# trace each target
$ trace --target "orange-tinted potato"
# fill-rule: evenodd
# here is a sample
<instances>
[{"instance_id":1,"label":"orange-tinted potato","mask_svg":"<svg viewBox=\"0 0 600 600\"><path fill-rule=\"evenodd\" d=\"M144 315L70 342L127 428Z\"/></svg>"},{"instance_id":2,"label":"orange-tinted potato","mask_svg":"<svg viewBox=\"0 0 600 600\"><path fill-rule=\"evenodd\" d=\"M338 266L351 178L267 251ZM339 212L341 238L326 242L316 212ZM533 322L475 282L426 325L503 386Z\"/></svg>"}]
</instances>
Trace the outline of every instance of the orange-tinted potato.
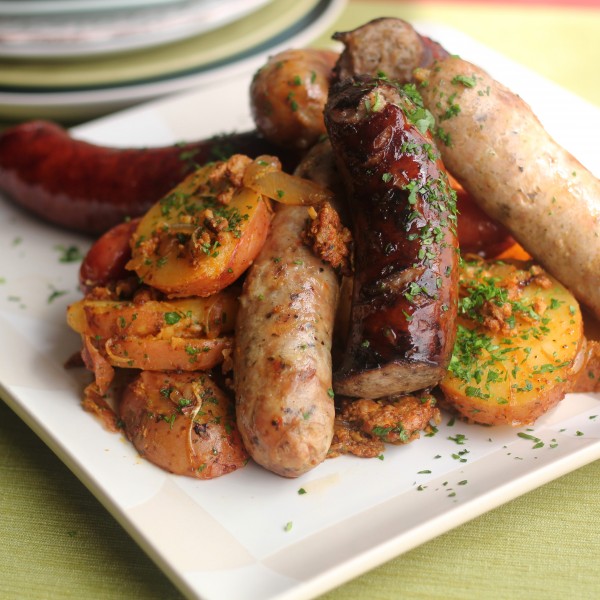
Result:
<instances>
[{"instance_id":1,"label":"orange-tinted potato","mask_svg":"<svg viewBox=\"0 0 600 600\"><path fill-rule=\"evenodd\" d=\"M178 474L203 479L209 479L224 475L246 465L248 457L240 438L235 422L233 402L223 391L219 389L208 375L200 372L190 373L167 373L143 371L124 391L119 408L119 414L127 436L142 456L163 469Z\"/></svg>"},{"instance_id":2,"label":"orange-tinted potato","mask_svg":"<svg viewBox=\"0 0 600 600\"><path fill-rule=\"evenodd\" d=\"M71 328L81 334L104 340L109 338L159 336L164 339L174 337L197 338L213 338L233 330L238 307L237 292L231 288L206 298L177 299L168 301L149 301L143 302L83 299L71 304L67 311L67 321Z\"/></svg>"},{"instance_id":3,"label":"orange-tinted potato","mask_svg":"<svg viewBox=\"0 0 600 600\"><path fill-rule=\"evenodd\" d=\"M66 317L69 325L83 337L89 358L86 362L95 373L106 362L113 367L153 370L203 370L212 368L224 360L223 352L231 349L233 329L238 307L237 293L230 289L206 298L194 298L165 301L148 301L142 303L84 299L69 306ZM101 376L102 381L107 381L107 377Z\"/></svg>"},{"instance_id":4,"label":"orange-tinted potato","mask_svg":"<svg viewBox=\"0 0 600 600\"><path fill-rule=\"evenodd\" d=\"M132 239L132 257L126 268L135 271L144 283L161 291L170 297L209 296L229 286L248 268L263 245L269 228L271 213L270 201L260 194L242 185L244 169L252 162L246 157L235 155L226 162L211 163L197 170L151 208L142 219Z\"/></svg>"},{"instance_id":5,"label":"orange-tinted potato","mask_svg":"<svg viewBox=\"0 0 600 600\"><path fill-rule=\"evenodd\" d=\"M232 350L233 342L232 336L209 339L197 339L181 338L161 339L150 337L129 337L121 339L112 338L106 341L102 348L102 353L111 365L115 367L162 371L177 370L187 371L208 370L223 362L224 358L224 352Z\"/></svg>"}]
</instances>

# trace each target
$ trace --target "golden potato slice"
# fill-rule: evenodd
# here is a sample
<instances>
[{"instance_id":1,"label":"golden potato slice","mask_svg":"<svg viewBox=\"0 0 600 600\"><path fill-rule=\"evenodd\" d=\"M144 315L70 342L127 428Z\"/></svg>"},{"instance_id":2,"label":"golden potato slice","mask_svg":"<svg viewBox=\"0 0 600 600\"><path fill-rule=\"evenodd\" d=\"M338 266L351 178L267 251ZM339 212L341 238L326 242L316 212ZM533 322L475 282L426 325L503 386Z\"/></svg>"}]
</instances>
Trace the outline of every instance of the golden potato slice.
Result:
<instances>
[{"instance_id":1,"label":"golden potato slice","mask_svg":"<svg viewBox=\"0 0 600 600\"><path fill-rule=\"evenodd\" d=\"M561 284L531 263L474 260L465 261L461 269L459 292L459 311L457 338L448 372L440 384L446 403L470 421L486 424L507 424L518 426L529 424L560 401L569 389L576 360L584 339L582 317L577 301Z\"/></svg>"},{"instance_id":2,"label":"golden potato slice","mask_svg":"<svg viewBox=\"0 0 600 600\"><path fill-rule=\"evenodd\" d=\"M197 170L151 208L141 220L132 238L132 257L126 268L135 271L142 281L172 297L209 296L225 288L237 279L252 262L265 241L271 218L270 201L261 194L242 185L244 170L252 162L247 157L235 155L226 162L212 163Z\"/></svg>"}]
</instances>

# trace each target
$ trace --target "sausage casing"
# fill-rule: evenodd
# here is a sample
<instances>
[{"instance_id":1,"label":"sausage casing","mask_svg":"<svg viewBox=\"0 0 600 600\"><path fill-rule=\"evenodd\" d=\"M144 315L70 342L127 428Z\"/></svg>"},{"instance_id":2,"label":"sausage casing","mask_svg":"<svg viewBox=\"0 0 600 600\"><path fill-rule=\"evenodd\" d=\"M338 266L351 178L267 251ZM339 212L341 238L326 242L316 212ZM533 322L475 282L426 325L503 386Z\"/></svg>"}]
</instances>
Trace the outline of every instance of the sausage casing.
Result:
<instances>
[{"instance_id":1,"label":"sausage casing","mask_svg":"<svg viewBox=\"0 0 600 600\"><path fill-rule=\"evenodd\" d=\"M454 342L457 289L457 243L455 221L455 197L430 135L422 133L413 121L420 114L415 105L392 84L365 78L345 80L332 88L325 114L326 123L333 148L347 185L355 248L355 272L348 344L341 366L334 375L334 391L353 397L377 398L429 387L437 383L447 367Z\"/></svg>"},{"instance_id":2,"label":"sausage casing","mask_svg":"<svg viewBox=\"0 0 600 600\"><path fill-rule=\"evenodd\" d=\"M16 202L46 221L78 232L96 235L104 232L127 218L140 216L198 166L206 162L237 152L255 156L268 153L273 147L255 132L240 133L192 143L150 148L110 148L92 144L71 137L68 131L49 121L33 121L14 126L0 134L0 189Z\"/></svg>"},{"instance_id":3,"label":"sausage casing","mask_svg":"<svg viewBox=\"0 0 600 600\"><path fill-rule=\"evenodd\" d=\"M297 148L305 150L311 147L325 132L323 120L323 112L332 75L332 69L339 55L332 51L307 48L305 49L289 49L272 56L254 75L250 90L251 110L257 128L268 140L280 146Z\"/></svg>"},{"instance_id":4,"label":"sausage casing","mask_svg":"<svg viewBox=\"0 0 600 600\"><path fill-rule=\"evenodd\" d=\"M478 67L457 57L449 57L421 75L423 101L436 118L440 140L438 145L445 164L478 204L490 215L505 225L516 239L535 259L600 317L600 181L569 153L553 140L525 102Z\"/></svg>"},{"instance_id":5,"label":"sausage casing","mask_svg":"<svg viewBox=\"0 0 600 600\"><path fill-rule=\"evenodd\" d=\"M335 313L339 291L338 277L332 267L321 261L300 239L308 216L306 207L279 205L271 225L270 233L262 250L247 274L237 318L234 354L234 377L237 423L245 446L254 460L269 470L287 477L299 476L321 463L326 457L333 435L334 413L331 350Z\"/></svg>"}]
</instances>

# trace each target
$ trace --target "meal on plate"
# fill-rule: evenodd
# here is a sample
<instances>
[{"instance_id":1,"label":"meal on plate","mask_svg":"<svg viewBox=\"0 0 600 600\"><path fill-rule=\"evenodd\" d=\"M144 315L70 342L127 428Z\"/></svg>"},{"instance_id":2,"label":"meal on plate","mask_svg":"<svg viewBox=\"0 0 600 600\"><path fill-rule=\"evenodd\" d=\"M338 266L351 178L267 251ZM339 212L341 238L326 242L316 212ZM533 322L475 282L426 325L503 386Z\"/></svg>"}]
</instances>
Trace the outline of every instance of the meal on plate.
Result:
<instances>
[{"instance_id":1,"label":"meal on plate","mask_svg":"<svg viewBox=\"0 0 600 600\"><path fill-rule=\"evenodd\" d=\"M401 19L381 18L333 37L344 45L341 52L294 48L271 57L252 79L249 105L257 129L163 148L109 149L74 139L56 124L40 121L18 125L0 135L0 188L29 210L57 225L98 236L80 267L80 285L85 297L68 307L67 323L82 336L82 362L93 374L82 403L112 430L122 430L144 457L168 471L206 480L243 467L250 459L279 475L295 478L338 454L379 457L387 444L405 444L435 430L442 406L474 424L528 426L572 391L600 391L600 349L584 330L584 323L600 317L600 181L549 136L525 102L478 67L452 54Z\"/></svg>"}]
</instances>

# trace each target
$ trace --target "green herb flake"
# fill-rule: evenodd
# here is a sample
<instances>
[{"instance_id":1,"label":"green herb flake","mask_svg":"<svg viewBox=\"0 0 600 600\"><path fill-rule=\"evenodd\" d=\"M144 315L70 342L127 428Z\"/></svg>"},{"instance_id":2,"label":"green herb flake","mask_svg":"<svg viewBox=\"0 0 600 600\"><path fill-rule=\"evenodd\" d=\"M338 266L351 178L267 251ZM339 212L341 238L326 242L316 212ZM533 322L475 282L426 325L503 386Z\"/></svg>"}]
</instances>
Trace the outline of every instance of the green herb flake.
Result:
<instances>
[{"instance_id":1,"label":"green herb flake","mask_svg":"<svg viewBox=\"0 0 600 600\"><path fill-rule=\"evenodd\" d=\"M64 263L68 263L77 262L83 259L83 255L77 246L72 245L67 247L58 245L54 248L60 253L59 262Z\"/></svg>"},{"instance_id":2,"label":"green herb flake","mask_svg":"<svg viewBox=\"0 0 600 600\"><path fill-rule=\"evenodd\" d=\"M465 75L459 74L454 77L451 81L452 84L456 84L461 83L464 87L471 88L475 87L476 83L476 76L474 75L470 77Z\"/></svg>"},{"instance_id":3,"label":"green herb flake","mask_svg":"<svg viewBox=\"0 0 600 600\"><path fill-rule=\"evenodd\" d=\"M49 304L53 302L57 298L67 294L68 292L65 290L52 289L52 290L47 299L47 304Z\"/></svg>"},{"instance_id":4,"label":"green herb flake","mask_svg":"<svg viewBox=\"0 0 600 600\"><path fill-rule=\"evenodd\" d=\"M525 433L526 432L520 432L516 434L518 435L517 436L523 439L529 440L534 442L534 446L531 448L536 449L540 448L544 446L544 442L540 439L533 435Z\"/></svg>"},{"instance_id":5,"label":"green herb flake","mask_svg":"<svg viewBox=\"0 0 600 600\"><path fill-rule=\"evenodd\" d=\"M173 325L177 324L180 320L181 319L181 315L179 313L175 312L168 312L164 313L164 319L168 326L169 325Z\"/></svg>"}]
</instances>

